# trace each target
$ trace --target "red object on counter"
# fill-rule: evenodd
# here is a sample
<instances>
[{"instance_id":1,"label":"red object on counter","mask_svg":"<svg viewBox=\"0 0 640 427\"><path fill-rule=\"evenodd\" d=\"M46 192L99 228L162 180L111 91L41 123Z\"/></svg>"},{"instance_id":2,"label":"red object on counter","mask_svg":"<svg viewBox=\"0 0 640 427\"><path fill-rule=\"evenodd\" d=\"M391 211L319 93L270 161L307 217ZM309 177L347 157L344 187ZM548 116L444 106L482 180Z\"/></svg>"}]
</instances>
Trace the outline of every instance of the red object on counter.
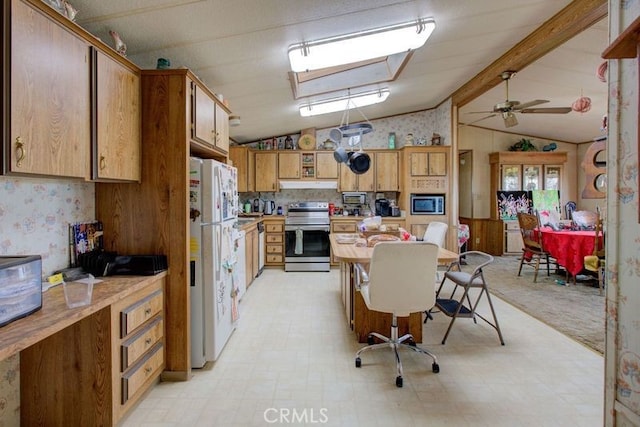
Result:
<instances>
[{"instance_id":1,"label":"red object on counter","mask_svg":"<svg viewBox=\"0 0 640 427\"><path fill-rule=\"evenodd\" d=\"M335 214L335 205L333 203L329 203L329 215L332 216Z\"/></svg>"}]
</instances>

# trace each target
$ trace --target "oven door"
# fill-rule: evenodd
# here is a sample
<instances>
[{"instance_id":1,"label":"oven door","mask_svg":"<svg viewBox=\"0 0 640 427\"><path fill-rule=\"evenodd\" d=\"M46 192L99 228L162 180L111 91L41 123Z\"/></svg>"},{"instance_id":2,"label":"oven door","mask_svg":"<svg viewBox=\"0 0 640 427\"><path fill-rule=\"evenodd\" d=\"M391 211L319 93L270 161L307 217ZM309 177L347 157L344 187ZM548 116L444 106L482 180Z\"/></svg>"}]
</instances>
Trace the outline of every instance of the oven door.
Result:
<instances>
[{"instance_id":1,"label":"oven door","mask_svg":"<svg viewBox=\"0 0 640 427\"><path fill-rule=\"evenodd\" d=\"M329 225L285 225L285 262L287 258L316 258L320 261L330 257Z\"/></svg>"},{"instance_id":2,"label":"oven door","mask_svg":"<svg viewBox=\"0 0 640 427\"><path fill-rule=\"evenodd\" d=\"M285 271L328 271L330 268L330 254L329 225L307 225L298 224L294 225L285 225Z\"/></svg>"}]
</instances>

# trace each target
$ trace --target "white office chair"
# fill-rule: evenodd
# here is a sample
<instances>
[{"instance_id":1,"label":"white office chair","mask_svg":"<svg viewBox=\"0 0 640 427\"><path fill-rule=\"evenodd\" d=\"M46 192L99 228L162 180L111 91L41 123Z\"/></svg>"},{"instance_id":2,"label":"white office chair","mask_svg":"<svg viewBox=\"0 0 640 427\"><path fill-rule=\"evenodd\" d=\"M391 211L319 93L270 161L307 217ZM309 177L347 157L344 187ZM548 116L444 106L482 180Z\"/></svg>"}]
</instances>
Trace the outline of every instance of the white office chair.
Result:
<instances>
[{"instance_id":1,"label":"white office chair","mask_svg":"<svg viewBox=\"0 0 640 427\"><path fill-rule=\"evenodd\" d=\"M423 238L423 242L434 243L440 247L444 246L446 234L448 229L448 224L441 222L434 221L429 223L425 231Z\"/></svg>"},{"instance_id":2,"label":"white office chair","mask_svg":"<svg viewBox=\"0 0 640 427\"><path fill-rule=\"evenodd\" d=\"M372 331L368 338L368 346L362 348L356 353L355 364L357 368L361 367L361 353L368 350L390 347L395 352L397 373L396 382L397 387L403 387L402 365L398 353L398 348L406 348L430 356L432 360L432 372L439 373L439 367L436 356L430 352L417 346L410 333L398 338L398 317L407 317L412 313L424 311L435 305L435 295L436 282L432 286L425 286L424 277L435 277L438 252L438 246L432 243L414 242L383 242L375 245L368 272L362 264L356 264L356 285L360 292L366 305L370 310L392 314L390 338ZM374 337L380 339L382 343L374 344Z\"/></svg>"}]
</instances>

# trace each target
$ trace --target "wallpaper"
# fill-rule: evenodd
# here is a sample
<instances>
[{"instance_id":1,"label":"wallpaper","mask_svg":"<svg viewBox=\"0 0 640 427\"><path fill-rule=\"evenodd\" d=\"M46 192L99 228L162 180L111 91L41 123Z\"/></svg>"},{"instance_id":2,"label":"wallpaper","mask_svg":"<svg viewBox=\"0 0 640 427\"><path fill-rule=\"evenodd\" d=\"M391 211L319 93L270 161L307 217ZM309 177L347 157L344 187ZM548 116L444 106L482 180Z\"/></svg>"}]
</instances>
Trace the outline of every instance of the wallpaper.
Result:
<instances>
[{"instance_id":1,"label":"wallpaper","mask_svg":"<svg viewBox=\"0 0 640 427\"><path fill-rule=\"evenodd\" d=\"M43 276L49 275L54 271L69 266L68 227L70 223L92 220L95 214L94 189L93 183L45 179L0 177L0 256L15 255L41 255L42 259ZM0 426L8 426L19 425L20 415L19 384L19 356L15 355L0 361Z\"/></svg>"},{"instance_id":2,"label":"wallpaper","mask_svg":"<svg viewBox=\"0 0 640 427\"><path fill-rule=\"evenodd\" d=\"M606 315L605 388L605 426L639 425L640 421L640 294L637 287L640 282L640 259L638 248L640 241L638 182L638 158L639 154L638 137L638 72L639 64L637 59L609 60L609 134L607 150L607 188L606 283L607 311ZM640 0L614 0L609 3L609 18L610 38L611 42L640 16Z\"/></svg>"},{"instance_id":3,"label":"wallpaper","mask_svg":"<svg viewBox=\"0 0 640 427\"><path fill-rule=\"evenodd\" d=\"M0 256L9 255L42 255L43 275L48 275L57 269L69 267L68 228L70 223L93 220L95 215L94 184L90 183L47 179L17 178L0 177Z\"/></svg>"}]
</instances>

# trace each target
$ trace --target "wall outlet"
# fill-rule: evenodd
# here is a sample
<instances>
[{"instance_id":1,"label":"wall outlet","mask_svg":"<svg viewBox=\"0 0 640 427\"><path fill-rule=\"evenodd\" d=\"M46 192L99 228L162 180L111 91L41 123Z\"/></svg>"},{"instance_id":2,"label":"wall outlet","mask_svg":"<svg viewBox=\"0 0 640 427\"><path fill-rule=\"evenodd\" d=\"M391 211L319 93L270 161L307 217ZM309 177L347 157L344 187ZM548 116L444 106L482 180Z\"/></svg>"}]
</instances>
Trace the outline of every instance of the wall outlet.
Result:
<instances>
[{"instance_id":1,"label":"wall outlet","mask_svg":"<svg viewBox=\"0 0 640 427\"><path fill-rule=\"evenodd\" d=\"M475 239L475 244L479 244L480 243L480 239L481 238L477 237Z\"/></svg>"}]
</instances>

